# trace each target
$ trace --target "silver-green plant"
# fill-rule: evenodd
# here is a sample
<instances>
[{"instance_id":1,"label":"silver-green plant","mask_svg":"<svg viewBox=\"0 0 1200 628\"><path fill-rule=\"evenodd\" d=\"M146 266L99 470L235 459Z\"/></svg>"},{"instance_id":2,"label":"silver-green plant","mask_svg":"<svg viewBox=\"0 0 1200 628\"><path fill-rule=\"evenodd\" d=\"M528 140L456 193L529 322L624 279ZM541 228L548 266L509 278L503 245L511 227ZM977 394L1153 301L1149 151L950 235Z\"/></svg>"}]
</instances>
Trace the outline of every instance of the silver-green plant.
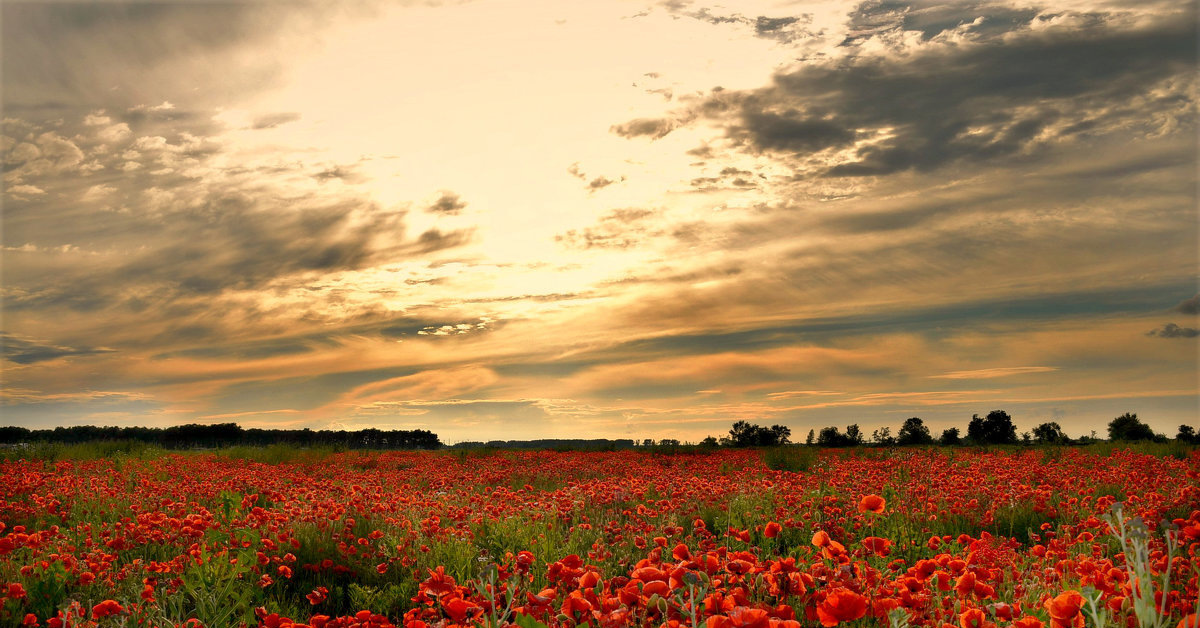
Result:
<instances>
[{"instance_id":1,"label":"silver-green plant","mask_svg":"<svg viewBox=\"0 0 1200 628\"><path fill-rule=\"evenodd\" d=\"M1171 618L1158 610L1155 598L1156 583L1164 595L1169 591L1170 579L1170 566L1176 550L1176 540L1170 529L1164 529L1164 536L1168 566L1157 581L1153 572L1150 551L1151 530L1139 516L1125 521L1122 504L1118 501L1103 518L1119 541L1125 557L1126 570L1131 589L1132 606L1140 628L1168 628L1171 624Z\"/></svg>"}]
</instances>

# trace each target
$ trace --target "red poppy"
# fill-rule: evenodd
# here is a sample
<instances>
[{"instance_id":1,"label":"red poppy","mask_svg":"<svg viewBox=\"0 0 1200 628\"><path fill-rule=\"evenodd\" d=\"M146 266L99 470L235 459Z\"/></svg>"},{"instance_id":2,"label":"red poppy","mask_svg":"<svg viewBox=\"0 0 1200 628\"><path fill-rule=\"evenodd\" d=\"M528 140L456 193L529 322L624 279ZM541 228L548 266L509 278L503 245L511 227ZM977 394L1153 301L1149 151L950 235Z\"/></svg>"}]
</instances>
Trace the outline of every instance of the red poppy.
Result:
<instances>
[{"instance_id":1,"label":"red poppy","mask_svg":"<svg viewBox=\"0 0 1200 628\"><path fill-rule=\"evenodd\" d=\"M111 599L100 602L92 608L92 615L93 619L100 619L106 617L123 613L126 610L117 602Z\"/></svg>"},{"instance_id":2,"label":"red poppy","mask_svg":"<svg viewBox=\"0 0 1200 628\"><path fill-rule=\"evenodd\" d=\"M891 551L892 541L879 537L870 536L863 539L862 544L871 554L887 557Z\"/></svg>"},{"instance_id":3,"label":"red poppy","mask_svg":"<svg viewBox=\"0 0 1200 628\"><path fill-rule=\"evenodd\" d=\"M863 617L866 613L868 605L868 599L864 596L846 589L840 589L828 595L825 599L817 608L817 616L824 627L830 628L844 621L852 621Z\"/></svg>"},{"instance_id":4,"label":"red poppy","mask_svg":"<svg viewBox=\"0 0 1200 628\"><path fill-rule=\"evenodd\" d=\"M1084 597L1076 591L1070 590L1046 601L1045 606L1051 617L1051 628L1082 628L1084 624L1084 617L1080 611L1084 603Z\"/></svg>"},{"instance_id":5,"label":"red poppy","mask_svg":"<svg viewBox=\"0 0 1200 628\"><path fill-rule=\"evenodd\" d=\"M988 621L987 615L980 609L976 608L972 608L959 615L959 624L961 628L994 628L994 624Z\"/></svg>"},{"instance_id":6,"label":"red poppy","mask_svg":"<svg viewBox=\"0 0 1200 628\"><path fill-rule=\"evenodd\" d=\"M1027 615L1012 623L1013 628L1044 628L1044 622L1033 616Z\"/></svg>"},{"instance_id":7,"label":"red poppy","mask_svg":"<svg viewBox=\"0 0 1200 628\"><path fill-rule=\"evenodd\" d=\"M773 538L777 537L782 529L781 525L773 521L766 524L764 531L764 536L767 538Z\"/></svg>"},{"instance_id":8,"label":"red poppy","mask_svg":"<svg viewBox=\"0 0 1200 628\"><path fill-rule=\"evenodd\" d=\"M881 514L885 511L886 501L882 496L871 494L863 497L858 504L858 512L871 512L877 514Z\"/></svg>"}]
</instances>

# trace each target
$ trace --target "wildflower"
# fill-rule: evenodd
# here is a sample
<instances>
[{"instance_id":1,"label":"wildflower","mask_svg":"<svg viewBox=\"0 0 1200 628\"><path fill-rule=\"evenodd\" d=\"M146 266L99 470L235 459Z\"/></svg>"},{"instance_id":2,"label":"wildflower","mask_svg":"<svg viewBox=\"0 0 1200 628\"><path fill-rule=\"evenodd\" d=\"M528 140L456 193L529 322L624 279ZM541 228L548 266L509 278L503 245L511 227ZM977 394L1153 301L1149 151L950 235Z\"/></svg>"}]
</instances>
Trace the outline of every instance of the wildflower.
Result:
<instances>
[{"instance_id":1,"label":"wildflower","mask_svg":"<svg viewBox=\"0 0 1200 628\"><path fill-rule=\"evenodd\" d=\"M1070 590L1046 601L1045 606L1051 617L1051 628L1082 628L1084 624L1084 617L1080 611L1084 603L1084 599L1081 594L1076 591Z\"/></svg>"},{"instance_id":2,"label":"wildflower","mask_svg":"<svg viewBox=\"0 0 1200 628\"><path fill-rule=\"evenodd\" d=\"M858 512L871 512L877 514L881 514L885 511L886 501L883 497L872 494L863 497L858 504Z\"/></svg>"},{"instance_id":3,"label":"wildflower","mask_svg":"<svg viewBox=\"0 0 1200 628\"><path fill-rule=\"evenodd\" d=\"M840 589L828 595L825 599L817 608L818 618L825 628L830 628L837 625L841 622L857 620L866 614L868 602L867 598L850 590Z\"/></svg>"}]
</instances>

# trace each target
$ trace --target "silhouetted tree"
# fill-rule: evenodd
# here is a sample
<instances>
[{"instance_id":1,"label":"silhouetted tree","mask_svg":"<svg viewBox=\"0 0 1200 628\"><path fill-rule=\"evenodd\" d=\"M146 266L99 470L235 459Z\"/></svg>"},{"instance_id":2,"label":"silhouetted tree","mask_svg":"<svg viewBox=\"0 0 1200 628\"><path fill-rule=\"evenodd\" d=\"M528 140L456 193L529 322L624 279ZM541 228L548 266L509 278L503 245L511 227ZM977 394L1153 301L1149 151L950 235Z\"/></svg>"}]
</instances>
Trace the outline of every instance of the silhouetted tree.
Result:
<instances>
[{"instance_id":1,"label":"silhouetted tree","mask_svg":"<svg viewBox=\"0 0 1200 628\"><path fill-rule=\"evenodd\" d=\"M1069 440L1057 422L1045 422L1032 429L1032 435L1035 441L1039 444L1061 444Z\"/></svg>"},{"instance_id":2,"label":"silhouetted tree","mask_svg":"<svg viewBox=\"0 0 1200 628\"><path fill-rule=\"evenodd\" d=\"M941 445L948 446L961 445L960 430L956 427L944 429L939 441Z\"/></svg>"},{"instance_id":3,"label":"silhouetted tree","mask_svg":"<svg viewBox=\"0 0 1200 628\"><path fill-rule=\"evenodd\" d=\"M848 438L835 427L830 426L821 429L817 438L817 445L825 447L843 447L851 444Z\"/></svg>"},{"instance_id":4,"label":"silhouetted tree","mask_svg":"<svg viewBox=\"0 0 1200 628\"><path fill-rule=\"evenodd\" d=\"M700 443L701 446L706 447L715 447L719 445L719 441L716 437L709 435L704 438Z\"/></svg>"},{"instance_id":5,"label":"silhouetted tree","mask_svg":"<svg viewBox=\"0 0 1200 628\"><path fill-rule=\"evenodd\" d=\"M846 438L851 446L861 445L865 441L858 424L852 424L847 427L846 432Z\"/></svg>"},{"instance_id":6,"label":"silhouetted tree","mask_svg":"<svg viewBox=\"0 0 1200 628\"><path fill-rule=\"evenodd\" d=\"M896 438L892 436L889 427L883 427L873 431L872 436L872 442L878 445L885 446L891 446L896 444Z\"/></svg>"},{"instance_id":7,"label":"silhouetted tree","mask_svg":"<svg viewBox=\"0 0 1200 628\"><path fill-rule=\"evenodd\" d=\"M768 428L742 421L735 422L729 432L728 442L731 446L738 447L765 446L774 446L788 443L790 436L790 428L782 425L774 425Z\"/></svg>"},{"instance_id":8,"label":"silhouetted tree","mask_svg":"<svg viewBox=\"0 0 1200 628\"><path fill-rule=\"evenodd\" d=\"M807 445L814 445L815 431L811 428L807 435L805 443Z\"/></svg>"},{"instance_id":9,"label":"silhouetted tree","mask_svg":"<svg viewBox=\"0 0 1200 628\"><path fill-rule=\"evenodd\" d=\"M984 419L974 414L968 426L967 440L976 445L995 444L1015 444L1017 440L1016 428L1011 418L1004 410L992 410Z\"/></svg>"},{"instance_id":10,"label":"silhouetted tree","mask_svg":"<svg viewBox=\"0 0 1200 628\"><path fill-rule=\"evenodd\" d=\"M300 446L327 445L347 447L365 447L385 449L438 449L443 445L436 435L426 430L398 430L384 431L373 429L358 431L266 430L257 428L245 429L233 423L219 424L186 424L166 428L77 426L56 428L52 430L0 429L0 442L41 441L68 443L109 440L129 440L156 444L172 449L209 448L236 445L263 446L273 444L286 444Z\"/></svg>"},{"instance_id":11,"label":"silhouetted tree","mask_svg":"<svg viewBox=\"0 0 1200 628\"><path fill-rule=\"evenodd\" d=\"M1114 441L1129 441L1154 440L1155 436L1152 430L1149 426L1138 419L1137 415L1127 412L1112 420L1108 426L1108 439Z\"/></svg>"},{"instance_id":12,"label":"silhouetted tree","mask_svg":"<svg viewBox=\"0 0 1200 628\"><path fill-rule=\"evenodd\" d=\"M905 421L898 433L897 442L900 445L924 445L933 443L933 439L927 426L926 428L921 418L915 417L911 417Z\"/></svg>"},{"instance_id":13,"label":"silhouetted tree","mask_svg":"<svg viewBox=\"0 0 1200 628\"><path fill-rule=\"evenodd\" d=\"M1197 439L1195 430L1192 426L1186 425L1180 425L1178 431L1176 438L1178 440L1185 443L1196 443Z\"/></svg>"},{"instance_id":14,"label":"silhouetted tree","mask_svg":"<svg viewBox=\"0 0 1200 628\"><path fill-rule=\"evenodd\" d=\"M22 427L12 426L0 426L0 443L16 443L25 442L31 439L31 430Z\"/></svg>"}]
</instances>

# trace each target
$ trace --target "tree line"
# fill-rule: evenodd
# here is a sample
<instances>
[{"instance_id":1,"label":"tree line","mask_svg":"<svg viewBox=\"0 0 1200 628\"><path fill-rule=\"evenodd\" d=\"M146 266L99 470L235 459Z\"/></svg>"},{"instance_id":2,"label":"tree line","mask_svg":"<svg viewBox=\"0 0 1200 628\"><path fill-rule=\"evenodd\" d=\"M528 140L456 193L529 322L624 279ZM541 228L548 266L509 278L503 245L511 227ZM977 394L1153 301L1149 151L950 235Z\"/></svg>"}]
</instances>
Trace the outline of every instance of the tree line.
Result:
<instances>
[{"instance_id":1,"label":"tree line","mask_svg":"<svg viewBox=\"0 0 1200 628\"><path fill-rule=\"evenodd\" d=\"M983 417L973 415L967 426L965 436L957 426L943 430L939 437L934 436L921 418L913 417L906 420L894 436L888 426L875 430L868 439L857 424L848 425L844 432L835 426L809 430L804 444L826 447L938 445L952 446L959 445L1050 444L1084 444L1098 440L1094 434L1076 439L1068 437L1057 422L1045 422L1019 435L1011 416L1003 410L993 410ZM744 421L735 422L726 437L708 436L700 445L738 447L790 445L791 429L785 426L775 425L768 428ZM1134 414L1126 412L1108 423L1108 440L1122 442L1148 441L1163 442L1169 440L1165 435L1157 434ZM1200 435L1191 425L1180 425L1175 439L1190 444L1200 444Z\"/></svg>"},{"instance_id":2,"label":"tree line","mask_svg":"<svg viewBox=\"0 0 1200 628\"><path fill-rule=\"evenodd\" d=\"M341 430L281 429L243 428L235 423L216 424L190 424L159 428L150 427L76 426L34 430L15 426L0 426L0 444L47 442L70 444L98 441L128 440L157 445L170 449L213 448L238 445L261 446L284 444L302 447L325 446L353 449L437 449L443 446L437 435L427 430L381 430L373 428L353 431Z\"/></svg>"}]
</instances>

